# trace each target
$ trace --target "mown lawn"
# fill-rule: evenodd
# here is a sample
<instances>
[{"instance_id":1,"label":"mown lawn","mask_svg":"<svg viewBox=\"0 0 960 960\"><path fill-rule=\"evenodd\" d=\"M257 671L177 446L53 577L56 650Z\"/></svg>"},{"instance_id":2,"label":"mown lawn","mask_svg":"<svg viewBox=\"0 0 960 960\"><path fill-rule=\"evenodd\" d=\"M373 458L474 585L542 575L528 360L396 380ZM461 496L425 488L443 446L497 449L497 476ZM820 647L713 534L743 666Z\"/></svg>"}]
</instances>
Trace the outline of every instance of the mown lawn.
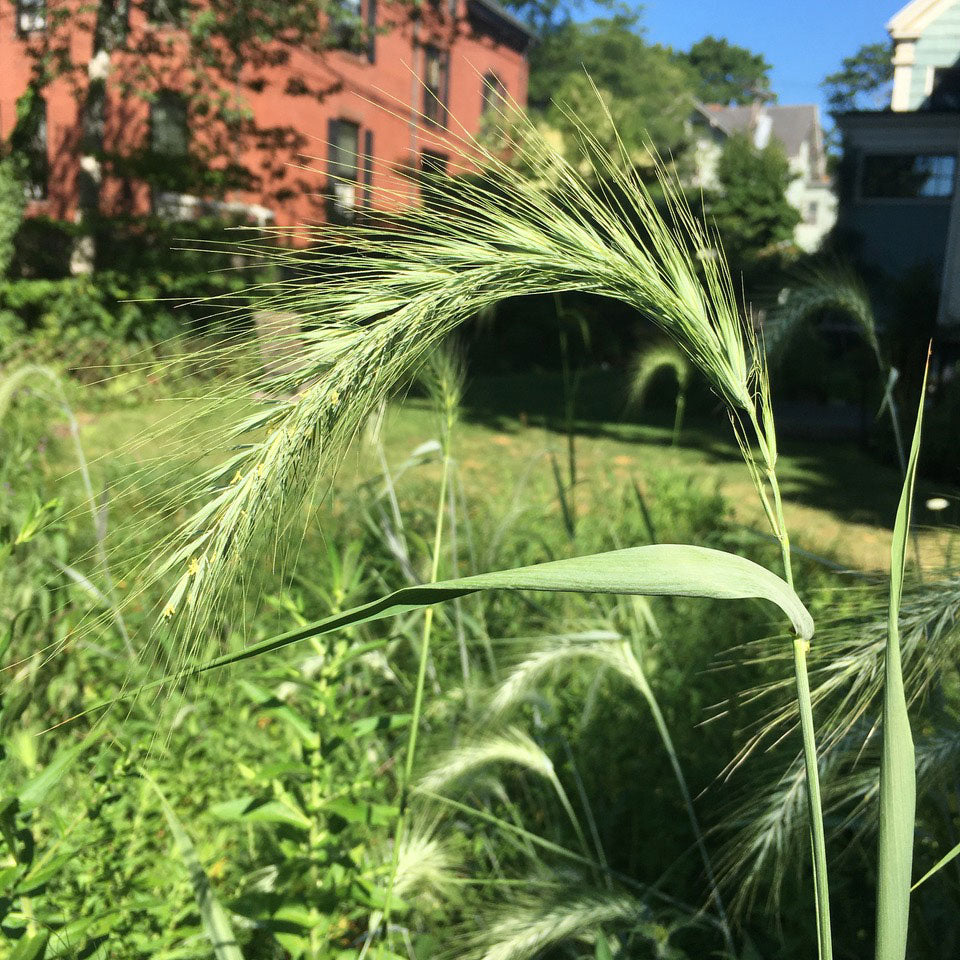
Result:
<instances>
[{"instance_id":1,"label":"mown lawn","mask_svg":"<svg viewBox=\"0 0 960 960\"><path fill-rule=\"evenodd\" d=\"M722 492L737 522L765 536L765 520L726 419L703 404L688 417L677 445L672 442L672 409L665 404L640 413L628 413L616 401L616 379L600 371L581 382L574 425L576 483L572 500L580 515L607 501L612 492L634 483L642 493L658 475L680 476L702 489ZM512 502L561 513L556 476L568 479L570 462L559 377L550 374L480 378L470 385L455 446L465 498L507 512ZM794 533L794 545L859 569L886 569L890 535L900 484L898 471L852 441L801 440L783 439L780 462L788 525ZM226 427L245 412L246 404L239 400L198 417L192 405L190 427L181 401L153 400L78 414L83 442L90 460L169 464L194 460L199 449L222 450ZM412 396L391 406L380 433L389 463L401 465L414 449L437 435L435 415L425 401ZM924 507L927 497L950 492L921 482L916 517L925 565L937 565L951 548L958 505L935 515ZM339 482L350 483L369 473L374 453L369 445L360 444L340 474ZM670 531L658 531L668 541Z\"/></svg>"}]
</instances>

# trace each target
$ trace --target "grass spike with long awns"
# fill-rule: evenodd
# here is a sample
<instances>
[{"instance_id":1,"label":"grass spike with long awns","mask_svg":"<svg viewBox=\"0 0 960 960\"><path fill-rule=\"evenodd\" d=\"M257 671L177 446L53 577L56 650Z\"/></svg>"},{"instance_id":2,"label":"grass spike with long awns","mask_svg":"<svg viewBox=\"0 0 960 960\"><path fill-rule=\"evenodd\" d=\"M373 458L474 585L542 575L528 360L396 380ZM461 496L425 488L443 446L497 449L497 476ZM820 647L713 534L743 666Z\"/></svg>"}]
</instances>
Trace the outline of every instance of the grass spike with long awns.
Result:
<instances>
[{"instance_id":1,"label":"grass spike with long awns","mask_svg":"<svg viewBox=\"0 0 960 960\"><path fill-rule=\"evenodd\" d=\"M742 321L722 258L696 256L715 246L708 230L692 216L677 188L664 173L661 180L671 221L663 217L648 190L633 171L603 170L620 198L616 207L587 186L580 174L558 159L559 174L550 185L526 178L487 152L487 183L431 178L431 191L443 201L408 211L400 227L325 227L297 231L298 239L313 242L309 253L260 244L255 248L297 275L259 292L262 308L293 313L317 327L303 337L296 368L273 373L263 392L282 397L232 429L238 453L208 476L212 497L180 528L178 548L169 553L165 567L181 574L162 612L168 620L179 614L185 634L194 634L255 534L337 466L366 419L396 384L413 373L445 335L484 308L509 297L556 291L587 291L625 301L658 324L697 366L736 417L758 422L758 357L751 327Z\"/></svg>"}]
</instances>

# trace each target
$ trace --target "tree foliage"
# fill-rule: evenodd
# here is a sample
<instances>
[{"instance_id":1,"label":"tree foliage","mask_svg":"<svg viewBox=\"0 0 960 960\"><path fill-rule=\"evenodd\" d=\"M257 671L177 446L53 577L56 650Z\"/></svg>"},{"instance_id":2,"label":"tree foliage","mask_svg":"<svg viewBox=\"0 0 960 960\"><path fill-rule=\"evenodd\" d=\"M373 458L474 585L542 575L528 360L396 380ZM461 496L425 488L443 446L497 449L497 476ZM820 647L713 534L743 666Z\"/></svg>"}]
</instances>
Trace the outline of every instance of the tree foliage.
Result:
<instances>
[{"instance_id":1,"label":"tree foliage","mask_svg":"<svg viewBox=\"0 0 960 960\"><path fill-rule=\"evenodd\" d=\"M0 279L5 274L13 257L14 251L13 239L20 225L25 203L24 186L14 159L0 157Z\"/></svg>"},{"instance_id":2,"label":"tree foliage","mask_svg":"<svg viewBox=\"0 0 960 960\"><path fill-rule=\"evenodd\" d=\"M503 6L512 11L535 31L538 36L543 36L561 25L571 22L573 12L583 9L584 0L505 0ZM611 8L616 0L598 0L590 5L593 10Z\"/></svg>"},{"instance_id":3,"label":"tree foliage","mask_svg":"<svg viewBox=\"0 0 960 960\"><path fill-rule=\"evenodd\" d=\"M863 108L880 108L886 99L887 89L893 78L892 50L889 41L862 45L854 55L844 58L840 70L827 76L822 83L832 112L836 113Z\"/></svg>"},{"instance_id":4,"label":"tree foliage","mask_svg":"<svg viewBox=\"0 0 960 960\"><path fill-rule=\"evenodd\" d=\"M640 152L651 140L662 153L680 144L694 91L687 70L673 61L667 49L647 43L637 12L623 10L585 23L565 22L547 32L531 52L530 103L556 128L567 135L574 133L571 112L602 141L613 131L604 101L628 150Z\"/></svg>"},{"instance_id":5,"label":"tree foliage","mask_svg":"<svg viewBox=\"0 0 960 960\"><path fill-rule=\"evenodd\" d=\"M792 240L794 228L800 219L799 212L786 200L785 191L793 178L786 156L778 143L772 142L762 149L757 149L746 135L738 134L726 140L718 165L717 175L721 188L710 204L710 211L725 247L735 261L748 259L773 246Z\"/></svg>"},{"instance_id":6,"label":"tree foliage","mask_svg":"<svg viewBox=\"0 0 960 960\"><path fill-rule=\"evenodd\" d=\"M677 55L678 61L689 66L696 78L696 95L702 102L728 105L749 103L760 97L772 99L769 74L771 67L762 54L756 54L744 47L730 43L727 39L708 35L693 45L688 52Z\"/></svg>"}]
</instances>

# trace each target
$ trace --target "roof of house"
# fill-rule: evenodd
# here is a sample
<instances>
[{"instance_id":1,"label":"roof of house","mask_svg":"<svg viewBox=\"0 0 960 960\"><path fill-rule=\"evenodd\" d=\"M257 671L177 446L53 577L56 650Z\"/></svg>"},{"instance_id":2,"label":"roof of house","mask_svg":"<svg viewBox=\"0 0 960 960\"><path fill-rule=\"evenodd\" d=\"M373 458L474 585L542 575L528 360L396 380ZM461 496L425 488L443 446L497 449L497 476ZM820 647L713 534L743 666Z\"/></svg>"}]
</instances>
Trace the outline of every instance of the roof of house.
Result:
<instances>
[{"instance_id":1,"label":"roof of house","mask_svg":"<svg viewBox=\"0 0 960 960\"><path fill-rule=\"evenodd\" d=\"M496 0L468 0L468 5L471 4L484 11L487 15L524 35L528 41L535 37L534 31L525 23L505 8Z\"/></svg>"},{"instance_id":2,"label":"roof of house","mask_svg":"<svg viewBox=\"0 0 960 960\"><path fill-rule=\"evenodd\" d=\"M916 38L922 33L924 29L946 10L958 2L958 0L913 0L897 12L888 22L886 27L892 38L896 40L907 40Z\"/></svg>"},{"instance_id":3,"label":"roof of house","mask_svg":"<svg viewBox=\"0 0 960 960\"><path fill-rule=\"evenodd\" d=\"M739 132L752 133L761 114L769 115L771 122L771 136L780 141L789 157L796 157L800 152L801 144L810 138L818 136L819 124L819 112L816 104L786 105L761 105L728 106L717 104L697 104L697 111L713 125L727 135Z\"/></svg>"}]
</instances>

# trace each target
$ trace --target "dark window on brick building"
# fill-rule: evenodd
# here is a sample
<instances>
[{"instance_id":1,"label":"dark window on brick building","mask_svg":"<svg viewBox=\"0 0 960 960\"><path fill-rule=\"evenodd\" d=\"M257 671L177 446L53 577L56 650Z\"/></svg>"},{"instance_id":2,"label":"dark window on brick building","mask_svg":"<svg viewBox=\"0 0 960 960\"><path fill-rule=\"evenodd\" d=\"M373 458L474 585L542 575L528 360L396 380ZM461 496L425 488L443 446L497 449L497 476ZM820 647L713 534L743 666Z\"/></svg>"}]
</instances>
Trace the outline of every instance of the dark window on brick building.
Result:
<instances>
[{"instance_id":1,"label":"dark window on brick building","mask_svg":"<svg viewBox=\"0 0 960 960\"><path fill-rule=\"evenodd\" d=\"M373 176L374 142L374 135L372 130L365 130L364 135L363 166L363 207L370 208L372 204Z\"/></svg>"},{"instance_id":2,"label":"dark window on brick building","mask_svg":"<svg viewBox=\"0 0 960 960\"><path fill-rule=\"evenodd\" d=\"M505 106L507 98L506 88L500 77L495 72L489 71L482 77L482 102L481 111L483 115L502 112Z\"/></svg>"},{"instance_id":3,"label":"dark window on brick building","mask_svg":"<svg viewBox=\"0 0 960 960\"><path fill-rule=\"evenodd\" d=\"M186 0L148 0L146 7L147 17L150 22L157 25L178 25L182 22L184 12L186 8Z\"/></svg>"},{"instance_id":4,"label":"dark window on brick building","mask_svg":"<svg viewBox=\"0 0 960 960\"><path fill-rule=\"evenodd\" d=\"M44 199L47 195L49 176L48 131L46 102L38 97L32 107L30 116L26 122L23 154L25 165L24 191L27 198L33 200Z\"/></svg>"},{"instance_id":5,"label":"dark window on brick building","mask_svg":"<svg viewBox=\"0 0 960 960\"><path fill-rule=\"evenodd\" d=\"M161 90L150 105L150 149L154 154L172 157L183 157L188 153L189 139L187 102L184 96L176 91Z\"/></svg>"},{"instance_id":6,"label":"dark window on brick building","mask_svg":"<svg viewBox=\"0 0 960 960\"><path fill-rule=\"evenodd\" d=\"M16 20L18 32L22 35L45 29L46 25L46 0L17 0L16 7Z\"/></svg>"},{"instance_id":7,"label":"dark window on brick building","mask_svg":"<svg viewBox=\"0 0 960 960\"><path fill-rule=\"evenodd\" d=\"M334 0L329 7L330 13L330 22L329 27L332 45L337 48L360 54L366 47L362 4L362 0Z\"/></svg>"},{"instance_id":8,"label":"dark window on brick building","mask_svg":"<svg viewBox=\"0 0 960 960\"><path fill-rule=\"evenodd\" d=\"M424 174L436 176L436 175L446 175L448 164L448 156L434 151L424 150L421 154L421 169Z\"/></svg>"},{"instance_id":9,"label":"dark window on brick building","mask_svg":"<svg viewBox=\"0 0 960 960\"><path fill-rule=\"evenodd\" d=\"M449 53L428 44L425 48L425 61L423 81L423 115L427 122L436 126L445 127L447 123L447 108L449 92Z\"/></svg>"},{"instance_id":10,"label":"dark window on brick building","mask_svg":"<svg viewBox=\"0 0 960 960\"><path fill-rule=\"evenodd\" d=\"M359 153L359 125L350 121L337 119L329 121L328 130L328 198L331 218L337 220L348 220L352 218L358 205Z\"/></svg>"}]
</instances>

